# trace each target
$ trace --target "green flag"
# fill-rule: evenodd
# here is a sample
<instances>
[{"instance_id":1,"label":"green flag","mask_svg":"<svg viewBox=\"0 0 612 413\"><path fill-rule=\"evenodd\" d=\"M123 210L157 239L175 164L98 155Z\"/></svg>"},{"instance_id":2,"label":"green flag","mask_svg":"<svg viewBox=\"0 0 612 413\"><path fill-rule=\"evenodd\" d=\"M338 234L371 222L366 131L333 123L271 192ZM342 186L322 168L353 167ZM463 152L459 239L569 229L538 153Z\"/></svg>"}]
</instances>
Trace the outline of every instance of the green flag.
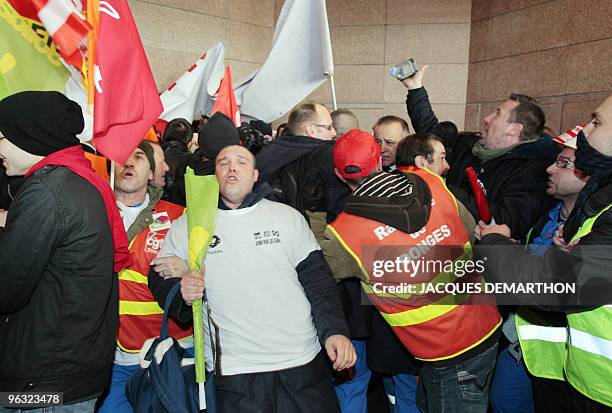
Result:
<instances>
[{"instance_id":1,"label":"green flag","mask_svg":"<svg viewBox=\"0 0 612 413\"><path fill-rule=\"evenodd\" d=\"M187 167L185 178L185 184L187 208L186 212L188 221L188 242L190 266L193 271L201 271L215 228L217 212L219 191L218 181L214 175L202 176L196 176L191 168ZM205 408L204 382L205 382L204 333L204 328L202 306L202 300L197 300L192 303L194 334L194 344L196 380L200 385L200 409Z\"/></svg>"}]
</instances>

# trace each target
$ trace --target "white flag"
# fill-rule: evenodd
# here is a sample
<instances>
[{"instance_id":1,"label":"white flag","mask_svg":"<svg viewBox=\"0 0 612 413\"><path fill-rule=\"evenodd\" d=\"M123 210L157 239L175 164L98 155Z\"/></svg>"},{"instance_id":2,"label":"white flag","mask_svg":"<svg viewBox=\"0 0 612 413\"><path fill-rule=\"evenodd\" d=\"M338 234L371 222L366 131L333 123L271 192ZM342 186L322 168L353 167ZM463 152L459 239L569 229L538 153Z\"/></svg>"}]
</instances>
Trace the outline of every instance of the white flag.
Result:
<instances>
[{"instance_id":1,"label":"white flag","mask_svg":"<svg viewBox=\"0 0 612 413\"><path fill-rule=\"evenodd\" d=\"M268 122L275 120L282 116L322 84L326 79L325 72L333 73L333 60L325 0L286 0L280 14L275 31L272 48L267 60L256 74L249 75L252 79L237 83L235 92L242 114Z\"/></svg>"},{"instance_id":2,"label":"white flag","mask_svg":"<svg viewBox=\"0 0 612 413\"><path fill-rule=\"evenodd\" d=\"M224 42L220 42L210 49L197 61L174 83L160 96L164 110L159 118L168 121L178 118L184 118L191 122L201 115L210 113L213 105L212 97L216 94L224 73Z\"/></svg>"}]
</instances>

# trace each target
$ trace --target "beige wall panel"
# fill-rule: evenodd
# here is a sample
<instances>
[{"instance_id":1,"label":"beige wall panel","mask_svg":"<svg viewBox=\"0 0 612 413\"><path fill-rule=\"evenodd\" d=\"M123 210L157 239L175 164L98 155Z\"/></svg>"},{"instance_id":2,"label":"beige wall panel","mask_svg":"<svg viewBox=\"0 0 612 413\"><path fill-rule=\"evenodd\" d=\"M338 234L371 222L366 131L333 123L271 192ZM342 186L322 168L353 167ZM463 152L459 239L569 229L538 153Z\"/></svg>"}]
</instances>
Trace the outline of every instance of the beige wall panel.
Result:
<instances>
[{"instance_id":1,"label":"beige wall panel","mask_svg":"<svg viewBox=\"0 0 612 413\"><path fill-rule=\"evenodd\" d=\"M399 117L407 121L409 125L410 133L414 133L414 129L410 120L407 114L406 105L404 104L384 104L383 107L381 116L386 116L391 115Z\"/></svg>"},{"instance_id":2,"label":"beige wall panel","mask_svg":"<svg viewBox=\"0 0 612 413\"><path fill-rule=\"evenodd\" d=\"M488 38L489 34L490 19L477 21L471 24L469 58L469 62L473 63L485 60L489 52L489 45L490 43Z\"/></svg>"},{"instance_id":3,"label":"beige wall panel","mask_svg":"<svg viewBox=\"0 0 612 413\"><path fill-rule=\"evenodd\" d=\"M571 0L569 10L572 11L572 25L577 30L569 30L572 43L577 43L608 38L612 37L612 2L609 0Z\"/></svg>"},{"instance_id":4,"label":"beige wall panel","mask_svg":"<svg viewBox=\"0 0 612 413\"><path fill-rule=\"evenodd\" d=\"M457 105L435 104L432 107L439 121L451 121L455 123L460 130L462 131L465 120L465 105ZM410 125L411 134L415 131L408 117L405 105L397 104L385 104L383 107L383 116L388 115L392 115L400 117L408 121Z\"/></svg>"},{"instance_id":5,"label":"beige wall panel","mask_svg":"<svg viewBox=\"0 0 612 413\"><path fill-rule=\"evenodd\" d=\"M339 104L342 103L375 103L383 101L383 80L384 66L380 65L335 65L335 81L337 100ZM306 99L320 102L327 101L331 101L331 89L328 81Z\"/></svg>"},{"instance_id":6,"label":"beige wall panel","mask_svg":"<svg viewBox=\"0 0 612 413\"><path fill-rule=\"evenodd\" d=\"M263 63L267 58L272 44L273 32L272 28L253 25L241 22L235 22L230 22L229 46L229 53L225 53L227 58L255 63Z\"/></svg>"},{"instance_id":7,"label":"beige wall panel","mask_svg":"<svg viewBox=\"0 0 612 413\"><path fill-rule=\"evenodd\" d=\"M274 20L276 24L276 20L277 21L280 14L280 12L284 3L284 0L275 0L275 9Z\"/></svg>"},{"instance_id":8,"label":"beige wall panel","mask_svg":"<svg viewBox=\"0 0 612 413\"><path fill-rule=\"evenodd\" d=\"M463 130L465 121L465 105L459 104L433 104L432 106L436 115L440 121L451 121L456 124L459 130Z\"/></svg>"},{"instance_id":9,"label":"beige wall panel","mask_svg":"<svg viewBox=\"0 0 612 413\"><path fill-rule=\"evenodd\" d=\"M229 28L227 20L217 17L213 17L146 3L139 1L132 1L132 13L136 22L142 43L146 47L156 47L164 49L193 53L202 53L207 49L213 46L220 40L229 39Z\"/></svg>"},{"instance_id":10,"label":"beige wall panel","mask_svg":"<svg viewBox=\"0 0 612 413\"><path fill-rule=\"evenodd\" d=\"M230 13L230 19L233 21L239 21L267 27L274 27L275 0L231 0Z\"/></svg>"},{"instance_id":11,"label":"beige wall panel","mask_svg":"<svg viewBox=\"0 0 612 413\"><path fill-rule=\"evenodd\" d=\"M554 130L557 134L560 132L562 115L563 101L562 97L553 97L555 98L539 99L545 112L546 120L546 125Z\"/></svg>"},{"instance_id":12,"label":"beige wall panel","mask_svg":"<svg viewBox=\"0 0 612 413\"><path fill-rule=\"evenodd\" d=\"M565 91L568 76L567 69L560 64L567 57L563 49L554 49L546 51L499 59L493 61L471 64L469 71L467 103L499 101L504 99L512 92L522 93L534 96L546 96L557 95Z\"/></svg>"},{"instance_id":13,"label":"beige wall panel","mask_svg":"<svg viewBox=\"0 0 612 413\"><path fill-rule=\"evenodd\" d=\"M477 21L483 19L524 9L540 4L549 2L552 0L473 0L472 9L472 21Z\"/></svg>"},{"instance_id":14,"label":"beige wall panel","mask_svg":"<svg viewBox=\"0 0 612 413\"><path fill-rule=\"evenodd\" d=\"M379 108L346 108L353 112L358 119L360 129L368 132L372 134L372 127L376 122L383 114L383 107Z\"/></svg>"},{"instance_id":15,"label":"beige wall panel","mask_svg":"<svg viewBox=\"0 0 612 413\"><path fill-rule=\"evenodd\" d=\"M485 103L471 104L466 105L466 111L464 129L466 131L476 132L480 132L482 127L482 122L483 118L487 116L495 110L499 103L500 102L493 102L489 103Z\"/></svg>"},{"instance_id":16,"label":"beige wall panel","mask_svg":"<svg viewBox=\"0 0 612 413\"><path fill-rule=\"evenodd\" d=\"M473 131L479 129L479 124L481 116L480 115L480 110L481 104L467 104L465 108L465 116L464 129L468 131Z\"/></svg>"},{"instance_id":17,"label":"beige wall panel","mask_svg":"<svg viewBox=\"0 0 612 413\"><path fill-rule=\"evenodd\" d=\"M231 70L232 74L232 81L235 83L239 81L243 78L250 74L261 67L261 64L241 61L230 59L225 59L225 63L230 65Z\"/></svg>"},{"instance_id":18,"label":"beige wall panel","mask_svg":"<svg viewBox=\"0 0 612 413\"><path fill-rule=\"evenodd\" d=\"M387 24L397 24L442 23L469 23L471 20L471 0L387 0Z\"/></svg>"},{"instance_id":19,"label":"beige wall panel","mask_svg":"<svg viewBox=\"0 0 612 413\"><path fill-rule=\"evenodd\" d=\"M222 18L209 16L137 1L132 1L132 12L138 27L142 42L144 46L194 53L201 53L213 46L219 41L229 38L229 30L228 21Z\"/></svg>"},{"instance_id":20,"label":"beige wall panel","mask_svg":"<svg viewBox=\"0 0 612 413\"><path fill-rule=\"evenodd\" d=\"M200 53L180 52L153 47L146 47L145 51L153 73L158 91L163 92L187 70L201 55Z\"/></svg>"},{"instance_id":21,"label":"beige wall panel","mask_svg":"<svg viewBox=\"0 0 612 413\"><path fill-rule=\"evenodd\" d=\"M414 57L417 62L442 63L467 63L469 56L469 42L470 24L425 24L421 25L408 25L388 26L386 34L386 48L385 63L396 64L409 57Z\"/></svg>"},{"instance_id":22,"label":"beige wall panel","mask_svg":"<svg viewBox=\"0 0 612 413\"><path fill-rule=\"evenodd\" d=\"M577 124L589 122L591 119L591 115L596 108L612 93L612 91L602 93L597 93L566 97L563 106L563 110L561 124L561 130L564 131L571 128Z\"/></svg>"},{"instance_id":23,"label":"beige wall panel","mask_svg":"<svg viewBox=\"0 0 612 413\"><path fill-rule=\"evenodd\" d=\"M427 89L431 103L458 104L464 104L466 100L466 89L468 74L468 64L434 64L429 66L424 77L424 84ZM384 77L385 95L385 103L394 103L405 102L407 88L397 80L389 75L387 70Z\"/></svg>"},{"instance_id":24,"label":"beige wall panel","mask_svg":"<svg viewBox=\"0 0 612 413\"><path fill-rule=\"evenodd\" d=\"M372 26L335 26L330 29L333 54L335 64L384 64L385 30L385 25L374 25Z\"/></svg>"},{"instance_id":25,"label":"beige wall panel","mask_svg":"<svg viewBox=\"0 0 612 413\"><path fill-rule=\"evenodd\" d=\"M328 18L330 26L363 25L376 25L385 24L385 16L386 12L385 8L386 0L326 0Z\"/></svg>"},{"instance_id":26,"label":"beige wall panel","mask_svg":"<svg viewBox=\"0 0 612 413\"><path fill-rule=\"evenodd\" d=\"M570 0L558 0L506 14L493 17L488 21L488 30L486 36L482 37L480 41L485 43L484 47L478 44L474 45L485 51L479 55L480 60L489 60L501 57L510 56L565 46L569 44L572 31L567 29L574 24L571 20L572 14L570 7ZM553 24L542 25L543 15L546 21L553 22Z\"/></svg>"},{"instance_id":27,"label":"beige wall panel","mask_svg":"<svg viewBox=\"0 0 612 413\"><path fill-rule=\"evenodd\" d=\"M572 46L564 49L564 53L560 61L564 62L567 82L565 90L562 92L569 94L578 93L608 91L612 89L612 38L604 40L598 41Z\"/></svg>"},{"instance_id":28,"label":"beige wall panel","mask_svg":"<svg viewBox=\"0 0 612 413\"><path fill-rule=\"evenodd\" d=\"M183 10L201 14L209 15L226 18L230 18L230 2L226 0L141 0L127 0L132 8L134 3L149 3Z\"/></svg>"}]
</instances>

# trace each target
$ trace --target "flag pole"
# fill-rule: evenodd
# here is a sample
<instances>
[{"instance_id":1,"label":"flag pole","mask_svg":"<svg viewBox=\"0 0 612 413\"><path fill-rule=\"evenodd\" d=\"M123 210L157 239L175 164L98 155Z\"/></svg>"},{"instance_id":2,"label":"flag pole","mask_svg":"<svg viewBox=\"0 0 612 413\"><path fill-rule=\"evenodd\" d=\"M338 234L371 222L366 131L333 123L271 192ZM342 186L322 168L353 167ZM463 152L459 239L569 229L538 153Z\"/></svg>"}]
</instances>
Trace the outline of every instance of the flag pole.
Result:
<instances>
[{"instance_id":1,"label":"flag pole","mask_svg":"<svg viewBox=\"0 0 612 413\"><path fill-rule=\"evenodd\" d=\"M114 188L115 180L115 161L112 161L111 159L111 163L110 180L110 186L113 191L114 191L115 187Z\"/></svg>"},{"instance_id":2,"label":"flag pole","mask_svg":"<svg viewBox=\"0 0 612 413\"><path fill-rule=\"evenodd\" d=\"M333 70L331 71L325 72L325 74L329 77L331 85L332 99L332 103L334 111L337 110L337 103L335 87Z\"/></svg>"}]
</instances>

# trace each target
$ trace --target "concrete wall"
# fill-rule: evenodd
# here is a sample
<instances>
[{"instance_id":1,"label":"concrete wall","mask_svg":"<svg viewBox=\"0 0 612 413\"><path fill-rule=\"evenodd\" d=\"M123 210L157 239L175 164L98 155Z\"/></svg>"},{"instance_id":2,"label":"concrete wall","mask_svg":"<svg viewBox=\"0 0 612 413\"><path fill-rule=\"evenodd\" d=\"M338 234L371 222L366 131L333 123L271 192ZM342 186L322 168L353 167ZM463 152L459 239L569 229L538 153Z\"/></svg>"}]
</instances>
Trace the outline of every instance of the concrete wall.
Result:
<instances>
[{"instance_id":1,"label":"concrete wall","mask_svg":"<svg viewBox=\"0 0 612 413\"><path fill-rule=\"evenodd\" d=\"M406 88L389 75L390 67L409 57L414 57L419 66L430 64L427 79L434 108L441 120L451 120L463 127L468 71L471 0L327 0L327 4L336 74L335 82L339 107L349 108L357 114L362 129L369 131L377 118L390 113L407 119L405 104ZM331 90L327 83L310 97L331 107Z\"/></svg>"},{"instance_id":2,"label":"concrete wall","mask_svg":"<svg viewBox=\"0 0 612 413\"><path fill-rule=\"evenodd\" d=\"M128 0L136 22L159 90L164 90L190 67L204 51L222 40L226 48L225 58L232 70L232 77L236 80L258 68L265 60L270 49L274 30L275 0Z\"/></svg>"},{"instance_id":3,"label":"concrete wall","mask_svg":"<svg viewBox=\"0 0 612 413\"><path fill-rule=\"evenodd\" d=\"M480 120L513 91L527 94L538 98L545 107L548 125L557 131L562 131L590 118L590 113L612 90L612 1L606 0L472 0L472 24L469 73L465 125L466 130L479 130Z\"/></svg>"},{"instance_id":4,"label":"concrete wall","mask_svg":"<svg viewBox=\"0 0 612 413\"><path fill-rule=\"evenodd\" d=\"M431 64L427 79L434 108L442 120L452 120L463 127L468 71L471 0L327 0L327 4L336 69L336 85L339 107L350 108L359 116L361 129L369 130L376 119L385 114L395 114L406 118L405 105L405 88L388 74L391 66L409 57L414 57L419 65ZM159 89L163 90L184 72L203 52L221 39L226 44L226 61L232 68L233 77L236 81L258 67L265 61L271 45L275 22L284 0L129 0L147 54ZM324 102L331 108L331 92L327 83L306 99Z\"/></svg>"}]
</instances>

